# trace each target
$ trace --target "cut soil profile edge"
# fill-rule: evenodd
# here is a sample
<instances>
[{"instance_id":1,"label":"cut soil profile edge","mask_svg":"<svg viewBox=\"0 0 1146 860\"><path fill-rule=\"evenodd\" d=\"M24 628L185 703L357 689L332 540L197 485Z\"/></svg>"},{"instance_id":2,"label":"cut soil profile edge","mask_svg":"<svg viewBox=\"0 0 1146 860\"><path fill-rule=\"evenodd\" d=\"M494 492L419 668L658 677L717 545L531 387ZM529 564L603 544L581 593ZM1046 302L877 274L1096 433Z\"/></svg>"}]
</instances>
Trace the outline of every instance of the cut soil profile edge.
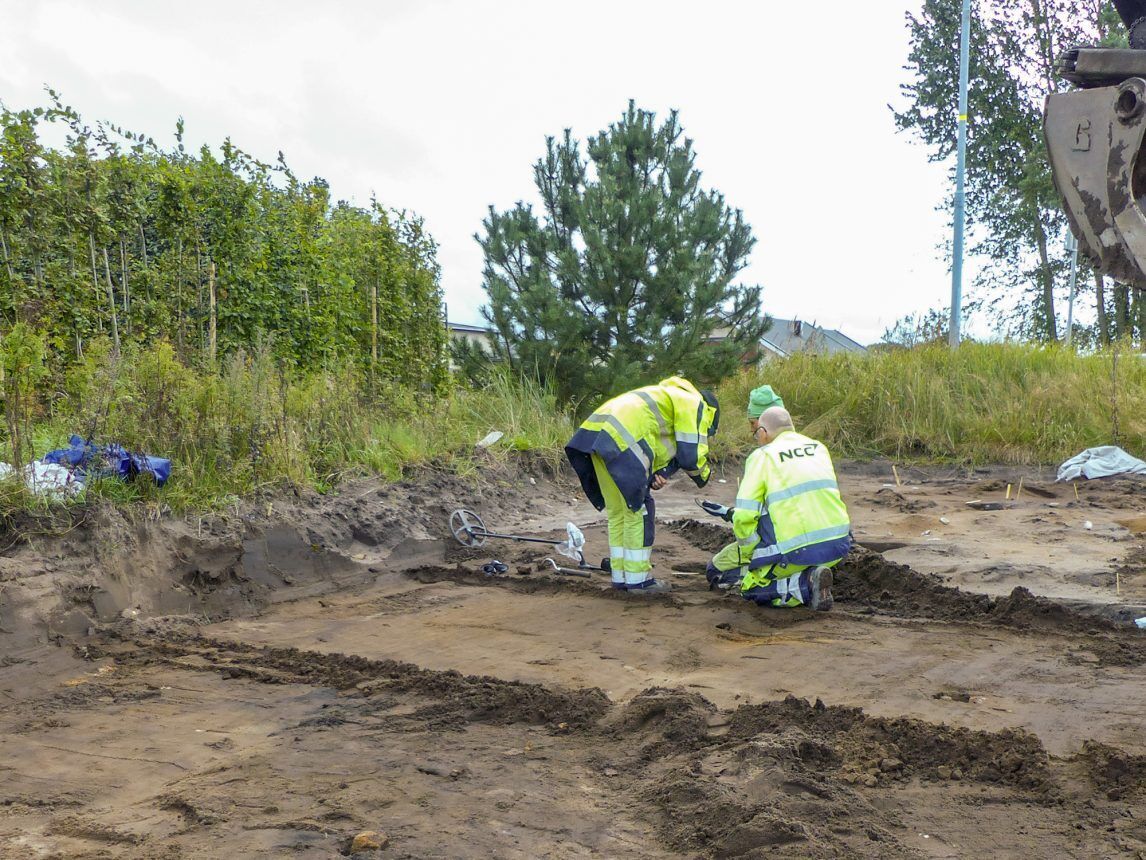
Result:
<instances>
[{"instance_id":1,"label":"cut soil profile edge","mask_svg":"<svg viewBox=\"0 0 1146 860\"><path fill-rule=\"evenodd\" d=\"M1079 611L1052 600L1034 595L1025 587L1017 587L1006 597L994 597L945 585L939 577L918 572L906 565L888 561L880 554L857 545L839 567L833 585L833 596L839 609L859 608L869 613L904 618L990 625L1018 630L1086 637L1103 664L1133 666L1146 662L1146 632L1110 619ZM664 526L704 551L716 552L729 541L729 531L719 526L694 520L669 521Z\"/></svg>"},{"instance_id":2,"label":"cut soil profile edge","mask_svg":"<svg viewBox=\"0 0 1146 860\"><path fill-rule=\"evenodd\" d=\"M809 702L794 696L722 710L701 695L676 688L648 688L622 703L613 702L600 688L570 688L425 668L406 662L295 648L272 647L178 632L142 637L125 630L102 635L101 641L76 649L83 660L111 659L126 666L145 667L158 664L194 671L209 671L266 684L303 684L357 692L366 698L383 693L406 693L447 704L466 722L506 725L516 723L544 725L555 731L599 732L609 736L646 738L655 729L659 755L748 740L760 735L797 727L812 735L852 739L838 757L825 758L847 771L877 768L881 761L872 759L872 750L881 750L901 762L890 769L885 761L882 773L922 776L939 767L962 768L967 779L1042 790L1048 785L1050 758L1036 735L1019 729L978 730L910 718L869 716L862 708ZM1065 761L1085 761L1096 771L1096 783L1146 790L1146 756L1133 756L1109 745L1087 741L1082 752Z\"/></svg>"}]
</instances>

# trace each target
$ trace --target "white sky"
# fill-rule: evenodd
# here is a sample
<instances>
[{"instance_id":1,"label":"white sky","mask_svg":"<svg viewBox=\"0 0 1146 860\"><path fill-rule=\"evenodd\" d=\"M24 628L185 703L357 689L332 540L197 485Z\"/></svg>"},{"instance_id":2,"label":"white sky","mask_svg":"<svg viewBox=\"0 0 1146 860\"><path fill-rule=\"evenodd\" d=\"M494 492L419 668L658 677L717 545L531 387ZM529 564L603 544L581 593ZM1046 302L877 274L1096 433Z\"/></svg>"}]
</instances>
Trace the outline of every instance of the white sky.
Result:
<instances>
[{"instance_id":1,"label":"white sky","mask_svg":"<svg viewBox=\"0 0 1146 860\"><path fill-rule=\"evenodd\" d=\"M875 341L898 316L949 302L950 275L938 247L948 238L947 217L934 209L946 193L946 170L927 161L925 148L895 131L888 103L898 103L908 45L903 14L920 0L824 2L828 17L817 20L806 3L654 0L472 0L273 2L199 0L191 4L148 0L0 0L0 99L12 109L46 103L42 86L51 85L90 122L103 119L150 134L166 146L178 115L186 118L188 142L218 144L225 137L269 162L281 149L298 176L325 176L335 197L366 203L373 192L387 205L419 212L438 241L450 317L476 323L482 302L480 250L473 238L490 203L501 209L533 196L530 167L543 151L544 137L570 127L581 140L619 118L630 97L658 113L676 107L697 151L704 182L744 212L758 240L744 280L763 284L765 311L839 328L862 342Z\"/></svg>"}]
</instances>

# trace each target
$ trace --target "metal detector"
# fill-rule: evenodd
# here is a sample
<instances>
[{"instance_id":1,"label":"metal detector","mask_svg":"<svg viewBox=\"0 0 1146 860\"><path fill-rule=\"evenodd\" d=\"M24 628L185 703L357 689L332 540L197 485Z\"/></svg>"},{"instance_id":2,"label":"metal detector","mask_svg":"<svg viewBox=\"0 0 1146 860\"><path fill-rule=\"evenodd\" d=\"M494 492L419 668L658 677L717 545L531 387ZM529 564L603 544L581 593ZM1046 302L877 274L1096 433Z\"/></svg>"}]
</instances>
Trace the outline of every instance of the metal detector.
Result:
<instances>
[{"instance_id":1,"label":"metal detector","mask_svg":"<svg viewBox=\"0 0 1146 860\"><path fill-rule=\"evenodd\" d=\"M451 513L449 521L450 530L455 539L464 546L474 548L483 546L488 539L503 539L515 541L544 544L554 546L561 554L578 561L578 570L590 570L604 572L603 568L590 565L585 561L583 551L585 540L584 535L576 525L570 522L566 524L567 539L563 541L529 536L516 535L490 531L477 513L466 509L458 509ZM557 568L556 564L551 562L553 567Z\"/></svg>"}]
</instances>

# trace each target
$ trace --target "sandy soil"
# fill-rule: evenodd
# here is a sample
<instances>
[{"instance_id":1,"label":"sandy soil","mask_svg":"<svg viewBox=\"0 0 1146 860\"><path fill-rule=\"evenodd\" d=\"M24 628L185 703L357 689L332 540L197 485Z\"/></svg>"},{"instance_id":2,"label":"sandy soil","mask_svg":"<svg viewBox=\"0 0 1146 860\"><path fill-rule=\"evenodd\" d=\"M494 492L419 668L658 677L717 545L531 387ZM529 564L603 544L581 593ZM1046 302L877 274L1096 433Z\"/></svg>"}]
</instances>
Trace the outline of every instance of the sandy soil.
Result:
<instances>
[{"instance_id":1,"label":"sandy soil","mask_svg":"<svg viewBox=\"0 0 1146 860\"><path fill-rule=\"evenodd\" d=\"M479 483L432 476L404 485L353 484L337 498L270 499L210 521L154 519L106 510L11 547L0 558L0 857L338 857L349 853L357 833L378 831L384 847L356 857L1146 857L1146 637L1130 621L1146 611L1146 482L1116 480L1064 487L1038 472L924 472L865 463L840 470L860 548L840 571L832 613L761 609L707 587L700 570L729 534L716 520L699 521L688 482L675 482L658 496L657 574L673 582L672 594L649 599L613 593L604 577L566 578L542 571L546 547L501 541L470 551L444 537L448 511L463 506L479 511L490 527L558 536L566 519L584 526L593 558L605 555L602 521L566 479L528 468L488 472ZM731 474L706 494L730 502L735 482ZM479 568L494 557L510 565L505 575L485 576ZM1003 503L997 511L971 508L973 501Z\"/></svg>"}]
</instances>

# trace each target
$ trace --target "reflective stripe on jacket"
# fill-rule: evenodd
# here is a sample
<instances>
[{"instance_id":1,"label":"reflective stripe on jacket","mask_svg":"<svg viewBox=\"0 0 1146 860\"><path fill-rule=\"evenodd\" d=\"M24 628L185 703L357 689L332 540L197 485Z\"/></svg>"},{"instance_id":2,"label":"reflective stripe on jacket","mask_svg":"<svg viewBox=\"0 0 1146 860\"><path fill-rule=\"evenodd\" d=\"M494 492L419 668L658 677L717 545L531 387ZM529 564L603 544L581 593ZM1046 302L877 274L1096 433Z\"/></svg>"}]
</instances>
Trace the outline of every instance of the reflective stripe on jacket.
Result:
<instances>
[{"instance_id":1,"label":"reflective stripe on jacket","mask_svg":"<svg viewBox=\"0 0 1146 860\"><path fill-rule=\"evenodd\" d=\"M830 453L821 443L793 431L785 431L769 444L759 448L750 455L745 465L745 473L738 489L732 519L733 529L740 546L753 548L749 568L755 569L776 564L810 565L826 563L845 557L851 545L849 516L839 491Z\"/></svg>"},{"instance_id":2,"label":"reflective stripe on jacket","mask_svg":"<svg viewBox=\"0 0 1146 860\"><path fill-rule=\"evenodd\" d=\"M624 393L604 403L581 425L565 448L568 457L578 475L587 497L599 510L604 508L604 500L589 457L594 454L600 456L631 510L637 511L644 502L654 472L669 476L679 469L685 470L700 487L707 483L710 473L707 461L709 431L715 416L715 409L708 405L692 383L681 377L672 377L655 384Z\"/></svg>"}]
</instances>

